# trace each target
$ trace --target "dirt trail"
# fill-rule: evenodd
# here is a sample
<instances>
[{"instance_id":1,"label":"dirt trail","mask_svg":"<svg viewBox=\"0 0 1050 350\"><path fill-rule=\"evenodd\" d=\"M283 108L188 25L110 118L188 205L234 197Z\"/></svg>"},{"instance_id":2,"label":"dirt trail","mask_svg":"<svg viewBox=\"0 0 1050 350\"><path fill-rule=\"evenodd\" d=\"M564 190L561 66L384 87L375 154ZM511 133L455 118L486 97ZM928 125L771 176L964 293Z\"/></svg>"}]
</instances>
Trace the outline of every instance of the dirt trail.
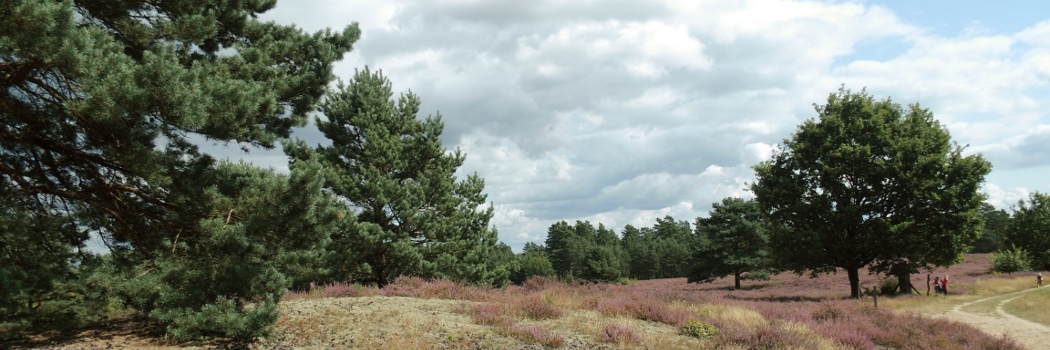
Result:
<instances>
[{"instance_id":1,"label":"dirt trail","mask_svg":"<svg viewBox=\"0 0 1050 350\"><path fill-rule=\"evenodd\" d=\"M954 306L952 310L936 316L968 324L993 335L1000 335L1004 334L1029 349L1050 349L1050 327L1023 319L1005 312L1002 306L1038 288L1032 288L1017 292L979 299ZM995 306L995 315L969 312L962 309L967 306L999 298L1003 298Z\"/></svg>"}]
</instances>

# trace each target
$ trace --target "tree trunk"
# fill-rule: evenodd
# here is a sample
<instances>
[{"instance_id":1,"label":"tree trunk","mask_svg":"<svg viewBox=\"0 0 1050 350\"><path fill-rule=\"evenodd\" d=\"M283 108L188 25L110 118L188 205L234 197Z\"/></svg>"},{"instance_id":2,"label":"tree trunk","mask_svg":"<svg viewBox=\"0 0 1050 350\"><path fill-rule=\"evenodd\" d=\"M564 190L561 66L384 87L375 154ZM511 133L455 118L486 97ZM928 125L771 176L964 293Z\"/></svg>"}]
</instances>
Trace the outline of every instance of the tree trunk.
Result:
<instances>
[{"instance_id":1,"label":"tree trunk","mask_svg":"<svg viewBox=\"0 0 1050 350\"><path fill-rule=\"evenodd\" d=\"M927 288L926 295L928 296L930 292L931 278L930 274L928 272L927 277Z\"/></svg>"},{"instance_id":2,"label":"tree trunk","mask_svg":"<svg viewBox=\"0 0 1050 350\"><path fill-rule=\"evenodd\" d=\"M859 268L846 268L850 284L850 293L851 297L858 300L861 296L859 280Z\"/></svg>"},{"instance_id":3,"label":"tree trunk","mask_svg":"<svg viewBox=\"0 0 1050 350\"><path fill-rule=\"evenodd\" d=\"M908 266L900 265L895 265L891 270L891 274L895 276L898 280L898 294L911 294L913 290L918 294L918 292L912 283L910 278L912 270Z\"/></svg>"},{"instance_id":4,"label":"tree trunk","mask_svg":"<svg viewBox=\"0 0 1050 350\"><path fill-rule=\"evenodd\" d=\"M377 286L377 288L381 289L386 286L387 282L385 277L384 274L384 269L382 265L380 265L375 268L375 278Z\"/></svg>"},{"instance_id":5,"label":"tree trunk","mask_svg":"<svg viewBox=\"0 0 1050 350\"><path fill-rule=\"evenodd\" d=\"M899 290L899 294L910 294L914 288L911 282L910 278L910 274L905 271L905 272L897 274L898 284Z\"/></svg>"},{"instance_id":6,"label":"tree trunk","mask_svg":"<svg viewBox=\"0 0 1050 350\"><path fill-rule=\"evenodd\" d=\"M738 269L736 272L735 270L735 285L734 289L738 290L739 289L741 288L741 274Z\"/></svg>"}]
</instances>

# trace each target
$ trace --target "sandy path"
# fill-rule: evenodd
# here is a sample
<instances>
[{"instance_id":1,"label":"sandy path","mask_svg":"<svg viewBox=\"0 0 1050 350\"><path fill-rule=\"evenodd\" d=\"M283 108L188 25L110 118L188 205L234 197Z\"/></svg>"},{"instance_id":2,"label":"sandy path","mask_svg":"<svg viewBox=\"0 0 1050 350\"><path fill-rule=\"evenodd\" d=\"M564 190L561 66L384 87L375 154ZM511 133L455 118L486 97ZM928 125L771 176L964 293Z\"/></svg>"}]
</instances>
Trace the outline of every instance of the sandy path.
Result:
<instances>
[{"instance_id":1,"label":"sandy path","mask_svg":"<svg viewBox=\"0 0 1050 350\"><path fill-rule=\"evenodd\" d=\"M1005 312L1002 306L1037 288L1030 288L1022 291L980 299L956 305L947 313L935 316L969 324L992 335L1006 335L1029 349L1050 349L1050 327L1020 318ZM995 307L995 315L968 312L963 310L964 307L998 298L1003 298Z\"/></svg>"}]
</instances>

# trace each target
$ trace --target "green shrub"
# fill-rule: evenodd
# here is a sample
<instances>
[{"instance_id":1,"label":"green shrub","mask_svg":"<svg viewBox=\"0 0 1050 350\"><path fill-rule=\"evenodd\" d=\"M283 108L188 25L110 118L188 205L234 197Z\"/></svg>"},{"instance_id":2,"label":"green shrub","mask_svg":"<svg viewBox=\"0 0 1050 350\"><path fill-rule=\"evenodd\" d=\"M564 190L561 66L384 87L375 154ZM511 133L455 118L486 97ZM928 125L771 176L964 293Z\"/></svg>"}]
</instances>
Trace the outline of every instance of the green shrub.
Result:
<instances>
[{"instance_id":1,"label":"green shrub","mask_svg":"<svg viewBox=\"0 0 1050 350\"><path fill-rule=\"evenodd\" d=\"M899 282L897 278L892 276L887 276L880 279L877 288L877 292L881 295L892 295L896 293L899 286ZM906 292L911 292L909 291L903 291Z\"/></svg>"},{"instance_id":2,"label":"green shrub","mask_svg":"<svg viewBox=\"0 0 1050 350\"><path fill-rule=\"evenodd\" d=\"M745 274L740 278L743 280L755 280L768 281L772 278L769 272L765 270L759 270L757 271L749 272Z\"/></svg>"},{"instance_id":3,"label":"green shrub","mask_svg":"<svg viewBox=\"0 0 1050 350\"><path fill-rule=\"evenodd\" d=\"M695 320L690 320L679 328L680 334L702 339L710 338L718 334L718 328L712 324L706 322Z\"/></svg>"},{"instance_id":4,"label":"green shrub","mask_svg":"<svg viewBox=\"0 0 1050 350\"><path fill-rule=\"evenodd\" d=\"M265 335L271 331L279 316L276 300L270 300L248 305L220 296L216 298L215 302L202 306L199 310L191 308L165 309L158 309L153 312L151 316L162 322L169 324L167 331L175 340L184 341L215 336L243 340Z\"/></svg>"},{"instance_id":5,"label":"green shrub","mask_svg":"<svg viewBox=\"0 0 1050 350\"><path fill-rule=\"evenodd\" d=\"M1031 258L1028 253L1024 250L1013 245L1011 250L999 250L992 254L991 261L992 262L991 269L992 272L1007 273L1025 271L1030 271L1032 262Z\"/></svg>"}]
</instances>

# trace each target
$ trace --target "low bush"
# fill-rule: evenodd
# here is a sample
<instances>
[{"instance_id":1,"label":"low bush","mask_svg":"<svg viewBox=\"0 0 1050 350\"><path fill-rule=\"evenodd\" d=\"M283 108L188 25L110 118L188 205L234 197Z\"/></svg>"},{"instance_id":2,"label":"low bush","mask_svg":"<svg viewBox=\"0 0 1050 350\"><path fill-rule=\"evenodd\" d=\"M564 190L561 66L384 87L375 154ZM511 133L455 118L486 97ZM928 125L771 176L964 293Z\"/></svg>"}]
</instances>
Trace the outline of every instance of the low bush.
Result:
<instances>
[{"instance_id":1,"label":"low bush","mask_svg":"<svg viewBox=\"0 0 1050 350\"><path fill-rule=\"evenodd\" d=\"M685 335L700 339L704 339L712 337L718 334L718 329L714 324L696 320L690 320L679 328L679 333Z\"/></svg>"},{"instance_id":2,"label":"low bush","mask_svg":"<svg viewBox=\"0 0 1050 350\"><path fill-rule=\"evenodd\" d=\"M992 254L991 261L991 272L1006 273L1018 272L1031 270L1032 259L1026 251L1013 245L1012 249L1006 250L999 250Z\"/></svg>"},{"instance_id":3,"label":"low bush","mask_svg":"<svg viewBox=\"0 0 1050 350\"><path fill-rule=\"evenodd\" d=\"M279 315L276 301L269 300L246 306L233 300L218 297L214 303L206 304L198 309L190 308L162 309L155 310L152 314L157 320L169 324L168 332L174 339L182 341L198 339L204 337L226 337L241 340L250 339L271 333Z\"/></svg>"},{"instance_id":4,"label":"low bush","mask_svg":"<svg viewBox=\"0 0 1050 350\"><path fill-rule=\"evenodd\" d=\"M896 295L899 285L898 279L896 277L888 276L880 279L877 287L876 292L881 295ZM908 291L902 291L902 293L906 293Z\"/></svg>"},{"instance_id":5,"label":"low bush","mask_svg":"<svg viewBox=\"0 0 1050 350\"><path fill-rule=\"evenodd\" d=\"M630 344L632 345L641 343L641 338L633 328L626 324L614 323L610 323L605 326L597 337L600 341L604 342L624 344Z\"/></svg>"},{"instance_id":6,"label":"low bush","mask_svg":"<svg viewBox=\"0 0 1050 350\"><path fill-rule=\"evenodd\" d=\"M524 316L534 320L555 319L561 317L563 313L563 311L550 303L546 298L536 294L532 294L522 299L519 305Z\"/></svg>"},{"instance_id":7,"label":"low bush","mask_svg":"<svg viewBox=\"0 0 1050 350\"><path fill-rule=\"evenodd\" d=\"M504 327L509 326L514 323L514 320L506 308L500 305L492 304L477 304L469 311L472 318L478 324Z\"/></svg>"},{"instance_id":8,"label":"low bush","mask_svg":"<svg viewBox=\"0 0 1050 350\"><path fill-rule=\"evenodd\" d=\"M537 343L546 346L556 348L563 346L565 343L565 338L538 327L534 326L526 326L514 325L507 328L507 334L524 341Z\"/></svg>"},{"instance_id":9,"label":"low bush","mask_svg":"<svg viewBox=\"0 0 1050 350\"><path fill-rule=\"evenodd\" d=\"M671 308L667 303L656 300L649 299L627 298L614 298L599 301L596 306L595 310L607 316L628 316L636 319L657 322L677 326L686 322L689 318L688 312L681 310Z\"/></svg>"},{"instance_id":10,"label":"low bush","mask_svg":"<svg viewBox=\"0 0 1050 350\"><path fill-rule=\"evenodd\" d=\"M714 338L717 344L734 345L744 348L751 349L808 349L817 347L816 340L780 327L775 324L767 324L754 327L747 327L735 325L726 327L720 330Z\"/></svg>"}]
</instances>

